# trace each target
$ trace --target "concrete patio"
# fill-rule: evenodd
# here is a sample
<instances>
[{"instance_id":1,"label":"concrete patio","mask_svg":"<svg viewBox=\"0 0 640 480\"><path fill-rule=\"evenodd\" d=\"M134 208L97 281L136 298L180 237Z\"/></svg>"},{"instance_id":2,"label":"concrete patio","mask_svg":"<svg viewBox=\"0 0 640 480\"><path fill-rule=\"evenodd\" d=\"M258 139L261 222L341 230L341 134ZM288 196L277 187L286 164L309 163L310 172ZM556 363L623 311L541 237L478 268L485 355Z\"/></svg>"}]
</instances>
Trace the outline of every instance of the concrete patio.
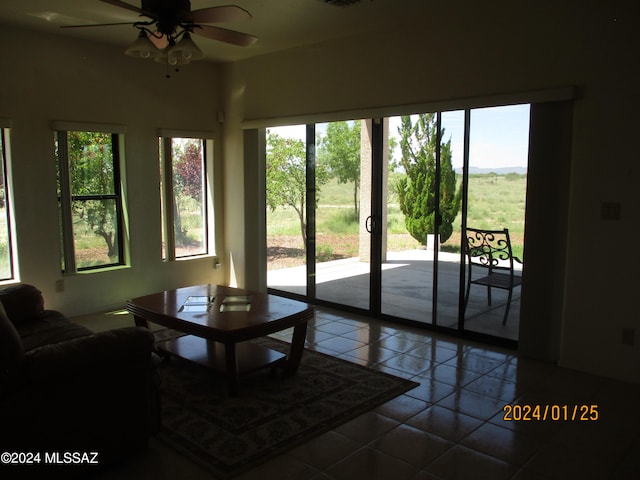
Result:
<instances>
[{"instance_id":1,"label":"concrete patio","mask_svg":"<svg viewBox=\"0 0 640 480\"><path fill-rule=\"evenodd\" d=\"M388 252L387 261L382 264L382 292L381 297L382 313L405 319L431 324L433 307L433 250L417 249L398 252ZM318 299L364 309L369 309L369 264L355 257L320 263L316 267L316 295ZM520 288L515 289L506 326L502 324L507 295L507 291L494 288L492 292L492 306L487 305L486 289L473 284L465 318L465 329L513 340L518 340L520 301ZM438 325L457 329L458 317L460 262L459 254L439 252L437 319ZM306 266L300 266L268 271L267 284L271 288L304 295L306 291Z\"/></svg>"}]
</instances>

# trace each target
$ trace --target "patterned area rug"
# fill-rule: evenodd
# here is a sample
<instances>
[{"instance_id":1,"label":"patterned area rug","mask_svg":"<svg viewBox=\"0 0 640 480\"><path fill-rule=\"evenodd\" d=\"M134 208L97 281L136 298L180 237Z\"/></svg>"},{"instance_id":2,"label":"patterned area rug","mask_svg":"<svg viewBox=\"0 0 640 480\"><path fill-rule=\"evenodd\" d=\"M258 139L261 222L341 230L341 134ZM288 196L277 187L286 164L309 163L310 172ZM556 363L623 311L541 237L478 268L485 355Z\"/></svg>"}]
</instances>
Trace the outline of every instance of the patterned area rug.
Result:
<instances>
[{"instance_id":1,"label":"patterned area rug","mask_svg":"<svg viewBox=\"0 0 640 480\"><path fill-rule=\"evenodd\" d=\"M376 371L317 352L305 350L298 373L290 377L276 376L267 368L241 376L239 397L227 396L226 382L223 377L195 364L174 357L159 367L162 378L162 429L159 438L210 471L216 478L229 478L320 434L330 430L415 387L417 383ZM254 341L259 344L282 352L288 351L289 344L268 337ZM158 333L155 337L167 337L167 331Z\"/></svg>"}]
</instances>

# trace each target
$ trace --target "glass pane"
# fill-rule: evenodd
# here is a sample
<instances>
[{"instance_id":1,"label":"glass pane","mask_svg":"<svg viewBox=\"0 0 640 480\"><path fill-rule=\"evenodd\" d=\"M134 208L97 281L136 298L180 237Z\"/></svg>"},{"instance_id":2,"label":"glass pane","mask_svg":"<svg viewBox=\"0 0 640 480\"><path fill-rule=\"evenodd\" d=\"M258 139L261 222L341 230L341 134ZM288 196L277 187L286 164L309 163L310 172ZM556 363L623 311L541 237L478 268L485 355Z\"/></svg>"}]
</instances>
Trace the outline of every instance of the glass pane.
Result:
<instances>
[{"instance_id":1,"label":"glass pane","mask_svg":"<svg viewBox=\"0 0 640 480\"><path fill-rule=\"evenodd\" d=\"M203 141L199 139L190 139L174 138L172 142L172 162L173 170L174 216L175 254L176 258L207 253L206 206L204 155Z\"/></svg>"},{"instance_id":2,"label":"glass pane","mask_svg":"<svg viewBox=\"0 0 640 480\"><path fill-rule=\"evenodd\" d=\"M306 126L302 125L268 128L266 143L267 257L267 287L289 292L306 295L307 284L305 240L306 229Z\"/></svg>"},{"instance_id":3,"label":"glass pane","mask_svg":"<svg viewBox=\"0 0 640 480\"><path fill-rule=\"evenodd\" d=\"M494 230L509 229L514 255L521 259L524 246L524 230L528 153L529 119L529 105L512 106L477 109L471 111L467 227ZM508 290L491 287L491 302L489 302L488 289L482 285L471 285L465 316L465 329L514 340L518 340L520 300L520 286L514 289L506 324L502 325L507 305ZM516 274L521 275L522 266L516 262Z\"/></svg>"},{"instance_id":4,"label":"glass pane","mask_svg":"<svg viewBox=\"0 0 640 480\"><path fill-rule=\"evenodd\" d=\"M4 171L5 154L4 147L4 131L0 130L0 218L0 279L4 280L12 278L11 245L9 217L6 186Z\"/></svg>"},{"instance_id":5,"label":"glass pane","mask_svg":"<svg viewBox=\"0 0 640 480\"><path fill-rule=\"evenodd\" d=\"M316 124L316 195L317 199L316 222L316 298L363 309L369 309L370 251L371 238L366 229L365 220L370 215L371 175L371 159L370 130L371 122L357 120ZM367 140L361 143L361 137Z\"/></svg>"},{"instance_id":6,"label":"glass pane","mask_svg":"<svg viewBox=\"0 0 640 480\"><path fill-rule=\"evenodd\" d=\"M113 198L104 200L76 200L72 202L74 242L77 269L114 264L119 262L118 238L119 234L117 224L116 202Z\"/></svg>"},{"instance_id":7,"label":"glass pane","mask_svg":"<svg viewBox=\"0 0 640 480\"><path fill-rule=\"evenodd\" d=\"M115 193L114 182L114 162L112 152L112 135L108 133L92 132L68 132L68 143L70 186L72 195L102 195Z\"/></svg>"},{"instance_id":8,"label":"glass pane","mask_svg":"<svg viewBox=\"0 0 640 480\"><path fill-rule=\"evenodd\" d=\"M387 225L383 230L384 235L381 279L382 285L382 313L425 323L432 323L433 313L433 273L434 255L433 230L435 174L436 114L426 114L389 118L389 169L386 206L388 210Z\"/></svg>"},{"instance_id":9,"label":"glass pane","mask_svg":"<svg viewBox=\"0 0 640 480\"><path fill-rule=\"evenodd\" d=\"M166 180L165 169L165 163L164 140L161 136L159 139L159 171L160 175L159 190L159 194L161 202L161 217L162 221L161 242L161 250L162 260L167 260L167 237L168 233L165 219L166 219L165 191L166 187L165 178Z\"/></svg>"},{"instance_id":10,"label":"glass pane","mask_svg":"<svg viewBox=\"0 0 640 480\"><path fill-rule=\"evenodd\" d=\"M437 319L438 325L451 328L458 328L458 313L460 285L460 268L462 216L461 208L462 188L462 169L464 157L464 111L445 112L441 114L442 149L440 155L440 213L442 217L438 255L438 292Z\"/></svg>"}]
</instances>

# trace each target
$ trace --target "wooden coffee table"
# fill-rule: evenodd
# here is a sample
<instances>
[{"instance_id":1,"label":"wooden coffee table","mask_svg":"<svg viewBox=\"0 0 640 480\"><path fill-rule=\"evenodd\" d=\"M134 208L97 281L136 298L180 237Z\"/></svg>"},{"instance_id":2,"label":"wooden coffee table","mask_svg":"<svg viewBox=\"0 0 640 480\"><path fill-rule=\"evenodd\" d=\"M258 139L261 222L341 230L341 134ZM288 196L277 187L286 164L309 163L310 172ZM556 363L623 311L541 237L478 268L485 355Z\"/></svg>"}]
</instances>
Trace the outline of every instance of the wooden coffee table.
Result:
<instances>
[{"instance_id":1,"label":"wooden coffee table","mask_svg":"<svg viewBox=\"0 0 640 480\"><path fill-rule=\"evenodd\" d=\"M229 394L238 395L239 374L270 366L281 366L287 376L297 371L303 352L308 320L314 316L313 305L272 295L219 285L201 285L171 290L135 298L127 302L127 310L133 314L137 326L148 326L147 321L189 334L178 338L162 342L158 346L159 350L206 366L226 375ZM294 327L290 349L287 355L246 341Z\"/></svg>"}]
</instances>

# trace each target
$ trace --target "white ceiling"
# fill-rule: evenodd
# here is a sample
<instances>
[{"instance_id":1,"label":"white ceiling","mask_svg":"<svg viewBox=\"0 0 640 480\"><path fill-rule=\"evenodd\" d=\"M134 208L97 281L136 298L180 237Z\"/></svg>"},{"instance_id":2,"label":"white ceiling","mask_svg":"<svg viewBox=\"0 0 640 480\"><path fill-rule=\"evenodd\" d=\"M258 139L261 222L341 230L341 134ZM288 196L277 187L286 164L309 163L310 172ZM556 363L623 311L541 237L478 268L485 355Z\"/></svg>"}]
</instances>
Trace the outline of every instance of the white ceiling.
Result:
<instances>
[{"instance_id":1,"label":"white ceiling","mask_svg":"<svg viewBox=\"0 0 640 480\"><path fill-rule=\"evenodd\" d=\"M418 28L433 1L427 0L363 0L346 8L330 5L321 0L191 0L192 10L222 5L235 4L249 11L253 15L250 20L215 25L250 34L258 37L258 42L250 47L233 46L195 35L194 40L204 52L207 60L218 62L232 62L277 51L320 43L327 40L352 36L367 32L400 28ZM60 29L61 25L70 25L135 21L140 20L136 13L95 0L1 0L0 5L0 23L88 40L119 45L124 49L136 39L137 31L131 26L109 26L88 28ZM140 6L140 0L124 0L132 5Z\"/></svg>"}]
</instances>

